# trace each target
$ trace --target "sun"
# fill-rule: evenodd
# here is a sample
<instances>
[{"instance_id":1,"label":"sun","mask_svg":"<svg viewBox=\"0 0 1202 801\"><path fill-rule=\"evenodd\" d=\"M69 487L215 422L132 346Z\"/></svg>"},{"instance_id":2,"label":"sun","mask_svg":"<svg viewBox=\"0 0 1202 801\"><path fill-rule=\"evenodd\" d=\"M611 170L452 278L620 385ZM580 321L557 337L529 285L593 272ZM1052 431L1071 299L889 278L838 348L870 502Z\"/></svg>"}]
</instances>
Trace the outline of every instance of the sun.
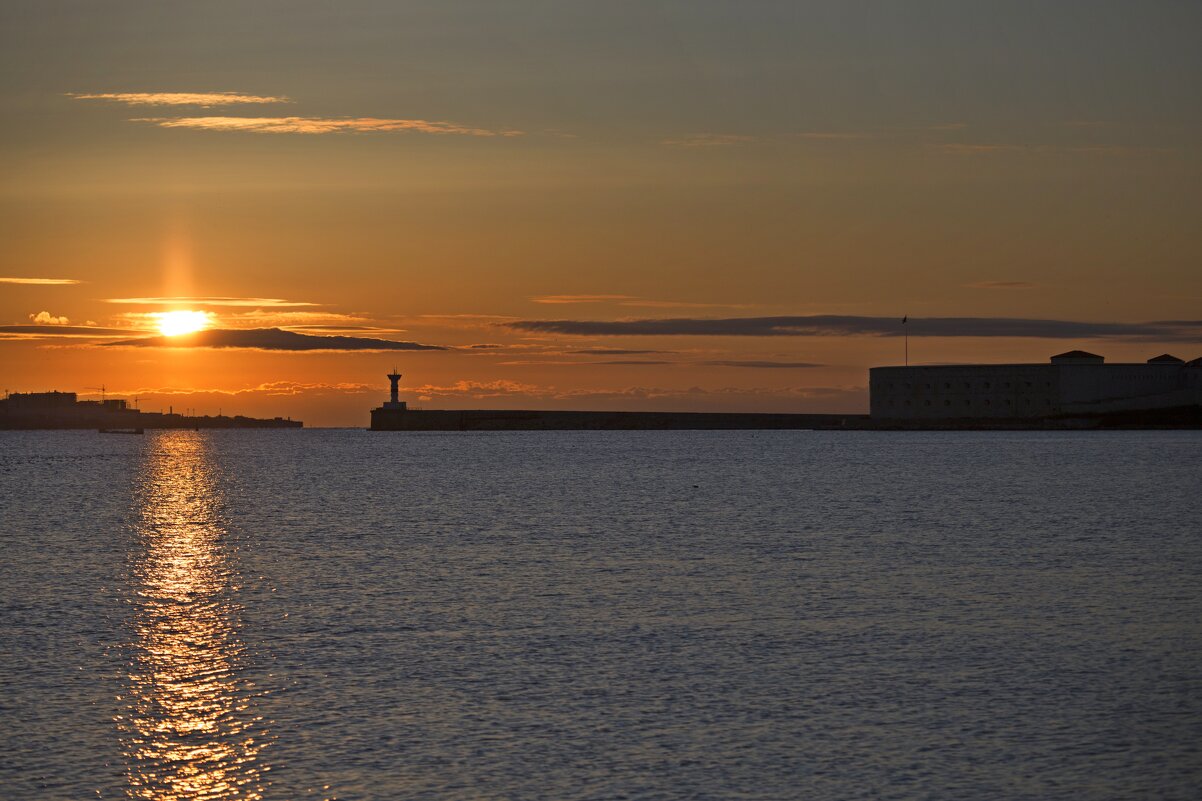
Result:
<instances>
[{"instance_id":1,"label":"sun","mask_svg":"<svg viewBox=\"0 0 1202 801\"><path fill-rule=\"evenodd\" d=\"M161 312L154 315L157 319L160 332L165 336L174 336L191 333L202 330L208 326L209 322L208 313L201 311L194 311L176 310L178 311Z\"/></svg>"}]
</instances>

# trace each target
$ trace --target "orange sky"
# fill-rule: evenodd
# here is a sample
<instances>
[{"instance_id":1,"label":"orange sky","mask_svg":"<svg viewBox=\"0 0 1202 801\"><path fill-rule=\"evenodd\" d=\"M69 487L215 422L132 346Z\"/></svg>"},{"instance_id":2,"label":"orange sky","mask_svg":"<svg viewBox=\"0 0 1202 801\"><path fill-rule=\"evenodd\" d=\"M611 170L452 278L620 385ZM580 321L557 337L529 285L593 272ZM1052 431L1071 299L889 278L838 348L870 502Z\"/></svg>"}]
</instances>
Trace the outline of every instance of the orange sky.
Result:
<instances>
[{"instance_id":1,"label":"orange sky","mask_svg":"<svg viewBox=\"0 0 1202 801\"><path fill-rule=\"evenodd\" d=\"M1133 362L1167 351L1188 359L1202 354L1202 238L1196 221L1202 198L1202 59L1193 40L1202 12L1187 3L1096 3L1089 17L1021 2L990 11L955 4L787 3L705 2L570 4L513 3L502 10L473 3L296 3L287 15L220 1L199 10L140 4L6 4L0 15L0 157L0 380L10 392L101 387L144 407L298 417L313 425L363 425L388 388L384 373L399 365L409 400L428 407L479 407L866 411L867 367L902 361L901 315L911 315L911 362L1036 361L1077 346ZM107 344L156 335L153 313L174 309L206 311L225 348ZM584 322L671 321L598 330ZM272 327L303 335L287 339L248 330ZM435 349L378 350L398 341Z\"/></svg>"}]
</instances>

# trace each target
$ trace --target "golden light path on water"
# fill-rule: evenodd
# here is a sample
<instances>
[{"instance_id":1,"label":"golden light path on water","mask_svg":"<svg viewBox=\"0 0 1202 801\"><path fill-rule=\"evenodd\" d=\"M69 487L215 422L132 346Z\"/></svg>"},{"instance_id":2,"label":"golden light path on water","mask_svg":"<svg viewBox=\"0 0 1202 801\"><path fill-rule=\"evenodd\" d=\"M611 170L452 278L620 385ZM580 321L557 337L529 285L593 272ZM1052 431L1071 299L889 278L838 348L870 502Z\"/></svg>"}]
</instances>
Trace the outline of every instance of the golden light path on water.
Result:
<instances>
[{"instance_id":1,"label":"golden light path on water","mask_svg":"<svg viewBox=\"0 0 1202 801\"><path fill-rule=\"evenodd\" d=\"M262 799L266 789L261 753L264 743L261 722L252 709L254 688L241 671L246 649L239 637L239 607L234 597L236 574L230 564L216 471L205 436L197 432L160 432L148 441L138 525L140 548L134 567L137 590L125 712L117 721L122 736L131 798L160 801Z\"/></svg>"}]
</instances>

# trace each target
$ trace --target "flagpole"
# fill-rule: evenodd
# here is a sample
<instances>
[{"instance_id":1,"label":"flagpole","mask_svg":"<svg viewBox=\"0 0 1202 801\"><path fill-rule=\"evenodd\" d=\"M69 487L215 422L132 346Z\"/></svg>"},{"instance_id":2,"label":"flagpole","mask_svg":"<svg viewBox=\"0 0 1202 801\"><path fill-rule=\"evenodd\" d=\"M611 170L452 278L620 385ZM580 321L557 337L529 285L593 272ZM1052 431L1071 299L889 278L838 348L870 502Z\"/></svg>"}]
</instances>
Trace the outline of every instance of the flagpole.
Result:
<instances>
[{"instance_id":1,"label":"flagpole","mask_svg":"<svg viewBox=\"0 0 1202 801\"><path fill-rule=\"evenodd\" d=\"M904 334L905 350L905 366L908 366L908 315L904 315L902 321Z\"/></svg>"}]
</instances>

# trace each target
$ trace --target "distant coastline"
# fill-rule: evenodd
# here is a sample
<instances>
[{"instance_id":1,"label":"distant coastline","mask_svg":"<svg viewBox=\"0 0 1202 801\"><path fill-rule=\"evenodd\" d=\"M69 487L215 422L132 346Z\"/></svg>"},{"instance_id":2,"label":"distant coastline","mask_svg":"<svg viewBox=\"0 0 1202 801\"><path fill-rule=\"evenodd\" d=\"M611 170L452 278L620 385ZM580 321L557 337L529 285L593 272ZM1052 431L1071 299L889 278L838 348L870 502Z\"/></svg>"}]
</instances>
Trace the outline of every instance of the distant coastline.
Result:
<instances>
[{"instance_id":1,"label":"distant coastline","mask_svg":"<svg viewBox=\"0 0 1202 801\"><path fill-rule=\"evenodd\" d=\"M124 399L107 399L99 401L79 401L76 393L55 391L42 393L14 393L0 401L0 430L80 430L92 429L108 431L159 429L199 429L302 428L302 421L279 417L264 419L233 415L205 416L143 411L129 408Z\"/></svg>"}]
</instances>

